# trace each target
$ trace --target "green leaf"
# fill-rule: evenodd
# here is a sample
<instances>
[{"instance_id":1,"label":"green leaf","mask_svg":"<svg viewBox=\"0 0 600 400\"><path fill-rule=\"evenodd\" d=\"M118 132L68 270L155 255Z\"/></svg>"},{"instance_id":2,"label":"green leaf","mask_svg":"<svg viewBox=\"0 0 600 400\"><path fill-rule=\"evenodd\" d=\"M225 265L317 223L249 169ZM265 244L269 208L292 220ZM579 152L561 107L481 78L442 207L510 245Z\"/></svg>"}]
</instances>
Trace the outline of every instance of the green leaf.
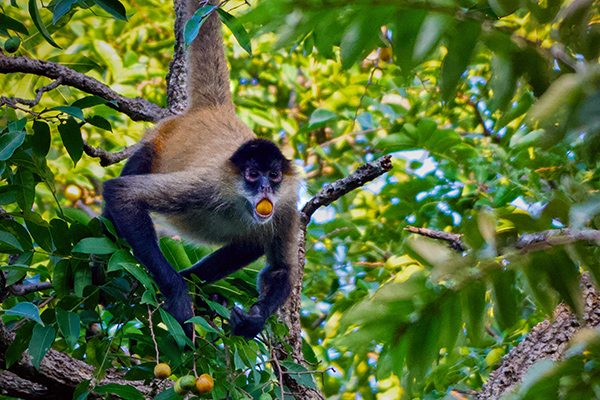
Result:
<instances>
[{"instance_id":1,"label":"green leaf","mask_svg":"<svg viewBox=\"0 0 600 400\"><path fill-rule=\"evenodd\" d=\"M408 340L408 350L406 358L406 363L412 376L419 378L423 377L438 354L440 349L438 344L440 335L441 318L438 310L424 310L419 321L411 326L407 334Z\"/></svg>"},{"instance_id":2,"label":"green leaf","mask_svg":"<svg viewBox=\"0 0 600 400\"><path fill-rule=\"evenodd\" d=\"M33 327L38 324L32 322L28 322L22 327L17 330L14 339L6 350L5 355L5 364L7 369L16 362L20 360L23 354L27 349L31 340Z\"/></svg>"},{"instance_id":3,"label":"green leaf","mask_svg":"<svg viewBox=\"0 0 600 400\"><path fill-rule=\"evenodd\" d=\"M15 237L21 246L23 250L29 251L33 249L32 241L31 237L23 225L13 220L6 219L0 222L0 227L3 231L8 233Z\"/></svg>"},{"instance_id":4,"label":"green leaf","mask_svg":"<svg viewBox=\"0 0 600 400\"><path fill-rule=\"evenodd\" d=\"M31 362L34 367L39 370L40 363L50 348L56 336L56 330L50 325L45 326L38 324L34 326L31 340L29 346L29 355L32 357Z\"/></svg>"},{"instance_id":5,"label":"green leaf","mask_svg":"<svg viewBox=\"0 0 600 400\"><path fill-rule=\"evenodd\" d=\"M83 400L87 399L89 392L90 380L82 380L77 386L73 394L73 400Z\"/></svg>"},{"instance_id":6,"label":"green leaf","mask_svg":"<svg viewBox=\"0 0 600 400\"><path fill-rule=\"evenodd\" d=\"M92 284L92 271L90 267L88 262L81 261L77 260L72 260L71 263L73 264L74 290L76 297L83 297L84 289L88 286Z\"/></svg>"},{"instance_id":7,"label":"green leaf","mask_svg":"<svg viewBox=\"0 0 600 400\"><path fill-rule=\"evenodd\" d=\"M133 263L125 263L120 264L125 270L136 278L146 289L151 290L155 290L151 279L148 275L146 271L137 265Z\"/></svg>"},{"instance_id":8,"label":"green leaf","mask_svg":"<svg viewBox=\"0 0 600 400\"><path fill-rule=\"evenodd\" d=\"M424 20L428 14L422 10L412 10L402 8L397 13L395 22L392 28L393 35L392 38L393 44L394 60L401 69L403 74L406 75L415 67L414 57L415 45L419 32L422 28Z\"/></svg>"},{"instance_id":9,"label":"green leaf","mask_svg":"<svg viewBox=\"0 0 600 400\"><path fill-rule=\"evenodd\" d=\"M115 383L110 383L105 385L96 387L94 388L94 392L101 394L106 394L110 393L115 394L124 399L137 400L143 400L144 396L138 389L132 386L126 385L122 385Z\"/></svg>"},{"instance_id":10,"label":"green leaf","mask_svg":"<svg viewBox=\"0 0 600 400\"><path fill-rule=\"evenodd\" d=\"M422 62L437 46L441 38L450 26L452 21L452 17L444 14L428 13L420 27L420 29L415 41L414 49L412 57L414 62L417 63Z\"/></svg>"},{"instance_id":11,"label":"green leaf","mask_svg":"<svg viewBox=\"0 0 600 400\"><path fill-rule=\"evenodd\" d=\"M24 35L30 35L25 25L18 21L0 12L0 26L4 29L9 29Z\"/></svg>"},{"instance_id":12,"label":"green leaf","mask_svg":"<svg viewBox=\"0 0 600 400\"><path fill-rule=\"evenodd\" d=\"M241 47L252 57L252 51L250 39L247 32L241 23L233 16L220 8L218 8L217 11L222 21L231 31L235 37Z\"/></svg>"},{"instance_id":13,"label":"green leaf","mask_svg":"<svg viewBox=\"0 0 600 400\"><path fill-rule=\"evenodd\" d=\"M47 123L43 121L37 120L33 122L33 127L34 133L32 139L32 146L34 154L40 157L44 157L48 154L51 144L51 136L50 129Z\"/></svg>"},{"instance_id":14,"label":"green leaf","mask_svg":"<svg viewBox=\"0 0 600 400\"><path fill-rule=\"evenodd\" d=\"M220 334L218 335L223 336L222 332L209 325L207 321L203 318L199 316L197 316L192 318L185 322L195 323L199 324L205 331Z\"/></svg>"},{"instance_id":15,"label":"green leaf","mask_svg":"<svg viewBox=\"0 0 600 400\"><path fill-rule=\"evenodd\" d=\"M550 253L549 251L539 252L535 252L532 256L531 265L547 272L551 286L559 293L561 297L576 314L582 315L584 308L584 303L582 294L579 286L580 276L578 267L564 250L560 250Z\"/></svg>"},{"instance_id":16,"label":"green leaf","mask_svg":"<svg viewBox=\"0 0 600 400\"><path fill-rule=\"evenodd\" d=\"M50 221L50 229L54 244L58 252L61 254L69 255L71 251L71 241L68 233L69 229L68 224L62 219L55 218Z\"/></svg>"},{"instance_id":17,"label":"green leaf","mask_svg":"<svg viewBox=\"0 0 600 400\"><path fill-rule=\"evenodd\" d=\"M14 178L14 186L17 190L15 192L15 197L18 204L24 213L29 213L32 209L35 197L35 180L32 172L25 168L19 167Z\"/></svg>"},{"instance_id":18,"label":"green leaf","mask_svg":"<svg viewBox=\"0 0 600 400\"><path fill-rule=\"evenodd\" d=\"M290 377L291 377L301 385L306 387L311 388L316 390L316 385L312 376L305 367L301 365L294 362L288 361L281 361L280 364L283 367L288 371Z\"/></svg>"},{"instance_id":19,"label":"green leaf","mask_svg":"<svg viewBox=\"0 0 600 400\"><path fill-rule=\"evenodd\" d=\"M153 400L177 400L181 399L181 396L175 392L173 387L170 388L159 393Z\"/></svg>"},{"instance_id":20,"label":"green leaf","mask_svg":"<svg viewBox=\"0 0 600 400\"><path fill-rule=\"evenodd\" d=\"M453 30L448 47L448 52L442 61L441 80L441 90L442 98L447 101L453 97L458 83L463 73L469 64L472 55L476 49L481 30L481 23L469 20L464 20L457 23Z\"/></svg>"},{"instance_id":21,"label":"green leaf","mask_svg":"<svg viewBox=\"0 0 600 400\"><path fill-rule=\"evenodd\" d=\"M43 325L40 317L39 310L33 303L27 302L23 302L18 304L9 310L5 311L6 315L11 315L25 317L37 322Z\"/></svg>"},{"instance_id":22,"label":"green leaf","mask_svg":"<svg viewBox=\"0 0 600 400\"><path fill-rule=\"evenodd\" d=\"M63 143L75 165L80 160L83 153L83 141L80 128L76 121L72 118L70 118L64 123L59 125L58 127Z\"/></svg>"},{"instance_id":23,"label":"green leaf","mask_svg":"<svg viewBox=\"0 0 600 400\"><path fill-rule=\"evenodd\" d=\"M63 259L58 262L54 268L52 280L53 286L55 290L58 297L61 298L66 296L70 294L73 287L73 278L70 263L68 259Z\"/></svg>"},{"instance_id":24,"label":"green leaf","mask_svg":"<svg viewBox=\"0 0 600 400\"><path fill-rule=\"evenodd\" d=\"M57 48L62 49L52 38L41 18L37 4L37 0L29 0L28 6L30 15L35 25L41 34L48 43Z\"/></svg>"},{"instance_id":25,"label":"green leaf","mask_svg":"<svg viewBox=\"0 0 600 400\"><path fill-rule=\"evenodd\" d=\"M49 58L48 61L52 61L68 67L78 72L82 73L86 73L93 69L99 70L100 66L96 62L89 58L81 54L61 54Z\"/></svg>"},{"instance_id":26,"label":"green leaf","mask_svg":"<svg viewBox=\"0 0 600 400\"><path fill-rule=\"evenodd\" d=\"M45 221L41 220L38 214L39 220L39 224L34 222L30 219L26 219L25 223L29 232L38 246L44 250L49 252L53 252L53 245L51 233L47 225L44 225Z\"/></svg>"},{"instance_id":27,"label":"green leaf","mask_svg":"<svg viewBox=\"0 0 600 400\"><path fill-rule=\"evenodd\" d=\"M11 234L7 232L1 231L0 232L0 243L3 244L7 245L15 249L17 253L23 252L24 251L18 240Z\"/></svg>"},{"instance_id":28,"label":"green leaf","mask_svg":"<svg viewBox=\"0 0 600 400\"><path fill-rule=\"evenodd\" d=\"M111 131L112 133L112 127L109 121L103 117L98 115L94 115L87 118L86 117L86 122L99 128L107 131Z\"/></svg>"},{"instance_id":29,"label":"green leaf","mask_svg":"<svg viewBox=\"0 0 600 400\"><path fill-rule=\"evenodd\" d=\"M80 318L78 314L74 312L67 311L60 308L56 308L56 318L59 329L72 351L77 344L79 339L81 327L80 322Z\"/></svg>"},{"instance_id":30,"label":"green leaf","mask_svg":"<svg viewBox=\"0 0 600 400\"><path fill-rule=\"evenodd\" d=\"M159 311L163 322L167 327L169 332L173 337L180 348L184 347L187 342L191 345L191 341L186 336L183 329L180 324L176 321L174 317L160 307Z\"/></svg>"},{"instance_id":31,"label":"green leaf","mask_svg":"<svg viewBox=\"0 0 600 400\"><path fill-rule=\"evenodd\" d=\"M109 103L110 102L100 97L93 95L92 96L88 96L77 100L71 104L71 107L75 107L81 109L89 108L98 105Z\"/></svg>"},{"instance_id":32,"label":"green leaf","mask_svg":"<svg viewBox=\"0 0 600 400\"><path fill-rule=\"evenodd\" d=\"M392 133L394 134L389 134L378 141L376 145L377 149L387 152L391 152L396 151L416 148L417 143L413 139L406 135L401 133Z\"/></svg>"},{"instance_id":33,"label":"green leaf","mask_svg":"<svg viewBox=\"0 0 600 400\"><path fill-rule=\"evenodd\" d=\"M520 313L520 308L517 303L519 292L516 288L516 274L513 270L501 271L499 270L491 275L491 280L495 302L493 302L494 312L494 316L498 323L500 330L504 331L514 326L519 319Z\"/></svg>"},{"instance_id":34,"label":"green leaf","mask_svg":"<svg viewBox=\"0 0 600 400\"><path fill-rule=\"evenodd\" d=\"M94 238L85 238L79 241L73 248L72 252L88 254L111 254L115 252L119 249L114 242L109 239L105 237L98 238L92 237Z\"/></svg>"},{"instance_id":35,"label":"green leaf","mask_svg":"<svg viewBox=\"0 0 600 400\"><path fill-rule=\"evenodd\" d=\"M486 294L486 285L481 282L474 282L461 291L462 305L466 321L466 326L467 336L475 346L481 345L484 331L484 314L486 306L485 296Z\"/></svg>"},{"instance_id":36,"label":"green leaf","mask_svg":"<svg viewBox=\"0 0 600 400\"><path fill-rule=\"evenodd\" d=\"M0 161L5 161L9 159L13 155L14 151L22 145L24 141L26 136L26 132L23 131L19 132L10 132L0 135Z\"/></svg>"},{"instance_id":37,"label":"green leaf","mask_svg":"<svg viewBox=\"0 0 600 400\"><path fill-rule=\"evenodd\" d=\"M180 240L176 240L171 238L161 238L159 243L160 248L168 262L178 271L189 268L193 265L191 262L185 251L183 244Z\"/></svg>"},{"instance_id":38,"label":"green leaf","mask_svg":"<svg viewBox=\"0 0 600 400\"><path fill-rule=\"evenodd\" d=\"M94 0L94 2L104 10L115 18L119 20L127 21L126 9L122 3L117 0Z\"/></svg>"},{"instance_id":39,"label":"green leaf","mask_svg":"<svg viewBox=\"0 0 600 400\"><path fill-rule=\"evenodd\" d=\"M184 30L184 35L185 41L189 46L197 36L199 32L199 30L206 20L209 13L217 7L215 6L205 6L199 8L194 14L186 23Z\"/></svg>"},{"instance_id":40,"label":"green leaf","mask_svg":"<svg viewBox=\"0 0 600 400\"><path fill-rule=\"evenodd\" d=\"M311 115L309 119L309 128L312 128L317 125L328 121L333 119L337 117L335 113L329 110L323 109L316 109Z\"/></svg>"},{"instance_id":41,"label":"green leaf","mask_svg":"<svg viewBox=\"0 0 600 400\"><path fill-rule=\"evenodd\" d=\"M55 25L59 19L70 11L72 6L82 0L60 0L55 4L53 12L53 19L52 23Z\"/></svg>"},{"instance_id":42,"label":"green leaf","mask_svg":"<svg viewBox=\"0 0 600 400\"><path fill-rule=\"evenodd\" d=\"M77 118L83 121L84 120L84 116L82 111L79 107L71 106L59 106L51 108L51 110L55 110L60 111L69 115L75 118Z\"/></svg>"}]
</instances>

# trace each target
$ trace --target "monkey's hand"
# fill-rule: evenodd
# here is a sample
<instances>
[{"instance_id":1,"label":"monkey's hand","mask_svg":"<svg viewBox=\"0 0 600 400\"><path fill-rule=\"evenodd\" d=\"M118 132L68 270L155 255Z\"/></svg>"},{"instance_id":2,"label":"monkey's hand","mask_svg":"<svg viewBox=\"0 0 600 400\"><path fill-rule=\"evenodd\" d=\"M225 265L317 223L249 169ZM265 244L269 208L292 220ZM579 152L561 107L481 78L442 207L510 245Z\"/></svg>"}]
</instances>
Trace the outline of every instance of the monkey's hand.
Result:
<instances>
[{"instance_id":1,"label":"monkey's hand","mask_svg":"<svg viewBox=\"0 0 600 400\"><path fill-rule=\"evenodd\" d=\"M248 313L236 307L232 308L230 322L232 329L232 333L237 336L241 336L249 339L253 338L264 329L264 326L267 318L262 314L261 310L257 305L253 305Z\"/></svg>"},{"instance_id":2,"label":"monkey's hand","mask_svg":"<svg viewBox=\"0 0 600 400\"><path fill-rule=\"evenodd\" d=\"M182 290L165 297L165 309L180 323L188 337L192 339L193 328L194 330L193 324L184 322L195 316L192 309L192 301L187 290L187 285Z\"/></svg>"}]
</instances>

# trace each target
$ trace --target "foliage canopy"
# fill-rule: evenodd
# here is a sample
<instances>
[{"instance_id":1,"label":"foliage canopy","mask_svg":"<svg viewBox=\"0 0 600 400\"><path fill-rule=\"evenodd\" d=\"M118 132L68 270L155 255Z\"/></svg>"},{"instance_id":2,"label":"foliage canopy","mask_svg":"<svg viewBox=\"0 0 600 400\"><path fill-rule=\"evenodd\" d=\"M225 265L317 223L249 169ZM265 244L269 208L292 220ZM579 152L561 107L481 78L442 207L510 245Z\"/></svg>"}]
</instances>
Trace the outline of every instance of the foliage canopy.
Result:
<instances>
[{"instance_id":1,"label":"foliage canopy","mask_svg":"<svg viewBox=\"0 0 600 400\"><path fill-rule=\"evenodd\" d=\"M301 317L306 365L289 360L279 363L301 385L319 388L327 399L451 398L480 388L502 357L562 301L581 315L584 305L579 286L581 270L600 280L598 244L600 116L600 4L591 0L550 0L320 1L264 0L250 7L231 1L218 10L226 24L226 49L231 69L231 86L240 117L261 136L274 139L306 171L305 200L328 183L344 177L360 165L384 154L392 154L395 170L317 212L308 228ZM210 296L221 292L240 305L252 304L260 261L218 283L194 289L209 312L194 319L199 337L191 348L177 323L161 308L153 281L122 240L113 241L102 232L100 182L118 175L121 166L100 167L98 160L85 154L88 145L114 152L137 141L153 119L137 122L118 110L118 101L74 87L23 69L10 69L12 55L55 62L103 82L120 95L145 99L163 107L167 104L165 76L173 53L173 5L155 0L55 0L42 6L37 0L12 0L1 8L0 29L5 51L0 57L1 114L0 119L0 204L5 211L0 217L0 317L17 337L0 358L9 369L27 348L37 368L50 347L96 367L94 381L99 381L111 366L128 371L123 379L152 381L156 361L168 362L177 378L192 370L212 375L216 387L204 398L282 398L281 387L274 363L274 344L287 334L287 327L273 317L261 338L250 341L227 335L229 311ZM595 332L578 341L561 362L541 361L526 379L514 398L596 398L598 390L600 336ZM179 270L190 266L213 248L176 239L161 224L163 254ZM96 386L85 380L73 397L84 399L89 392L117 394L125 398L143 398L138 389L112 384ZM459 251L406 231L407 226L461 234ZM562 238L538 249L518 241L521 235L563 228ZM186 26L185 40L192 41L202 19L198 17ZM92 255L102 274L94 276L89 265ZM569 235L574 231L591 235L581 242ZM161 399L176 397L171 388L157 395ZM327 370L313 379L306 369ZM23 101L39 96L39 103Z\"/></svg>"}]
</instances>

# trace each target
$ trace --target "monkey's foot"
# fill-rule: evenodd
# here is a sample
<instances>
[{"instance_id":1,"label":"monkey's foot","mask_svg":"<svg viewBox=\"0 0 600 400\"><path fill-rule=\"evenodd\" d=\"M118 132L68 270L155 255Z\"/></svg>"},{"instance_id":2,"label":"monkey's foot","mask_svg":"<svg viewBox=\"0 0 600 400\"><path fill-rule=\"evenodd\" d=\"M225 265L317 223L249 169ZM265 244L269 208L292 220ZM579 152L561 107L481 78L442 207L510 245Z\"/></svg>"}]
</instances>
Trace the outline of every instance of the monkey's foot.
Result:
<instances>
[{"instance_id":1,"label":"monkey's foot","mask_svg":"<svg viewBox=\"0 0 600 400\"><path fill-rule=\"evenodd\" d=\"M237 336L241 336L250 339L254 338L259 333L263 330L266 320L261 314L259 308L252 307L249 313L247 313L239 308L234 307L231 311L230 323L232 327L232 333Z\"/></svg>"}]
</instances>

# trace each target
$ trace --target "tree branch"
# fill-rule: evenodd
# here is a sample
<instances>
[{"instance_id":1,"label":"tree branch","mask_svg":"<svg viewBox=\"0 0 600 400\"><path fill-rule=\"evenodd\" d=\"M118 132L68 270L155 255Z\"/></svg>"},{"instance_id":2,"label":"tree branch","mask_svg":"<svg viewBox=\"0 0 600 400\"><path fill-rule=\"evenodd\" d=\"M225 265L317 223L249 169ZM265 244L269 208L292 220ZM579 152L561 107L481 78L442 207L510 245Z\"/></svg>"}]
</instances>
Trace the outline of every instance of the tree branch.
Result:
<instances>
[{"instance_id":1,"label":"tree branch","mask_svg":"<svg viewBox=\"0 0 600 400\"><path fill-rule=\"evenodd\" d=\"M452 249L458 251L465 251L466 249L461 242L460 237L461 239L462 235L454 233L434 230L426 228L419 228L411 226L406 226L404 230L424 236L432 238L449 242Z\"/></svg>"},{"instance_id":2,"label":"tree branch","mask_svg":"<svg viewBox=\"0 0 600 400\"><path fill-rule=\"evenodd\" d=\"M367 163L359 167L355 172L344 178L327 185L314 196L302 209L302 221L306 226L314 212L319 208L330 204L344 195L357 188L378 177L388 171L392 169L391 156L386 155L370 163Z\"/></svg>"},{"instance_id":3,"label":"tree branch","mask_svg":"<svg viewBox=\"0 0 600 400\"><path fill-rule=\"evenodd\" d=\"M554 360L560 359L568 347L570 341L579 330L588 327L597 327L600 323L600 298L587 274L583 274L580 285L585 299L585 310L582 319L578 318L568 307L562 304L557 307L554 312L553 321L547 319L535 326L523 341L516 347L511 350L500 367L491 373L489 379L477 396L477 400L497 400L520 382L527 371L534 362L544 358L550 358Z\"/></svg>"},{"instance_id":4,"label":"tree branch","mask_svg":"<svg viewBox=\"0 0 600 400\"><path fill-rule=\"evenodd\" d=\"M306 229L312 215L319 207L328 205L342 196L389 171L392 167L391 156L386 155L373 162L362 165L354 172L345 178L336 181L319 191L305 206L301 212L301 225L299 234L298 255L298 271L294 274L297 278L292 289L292 292L286 303L281 309L279 314L289 328L287 343L292 350L289 355L284 345L279 342L275 347L274 353L279 360L285 360L290 358L304 366L308 366L302 352L302 344L300 314L300 304L302 288L302 279L306 258ZM325 398L320 391L301 385L288 374L283 374L283 380L285 385L292 390L294 397L299 400L324 400Z\"/></svg>"},{"instance_id":5,"label":"tree branch","mask_svg":"<svg viewBox=\"0 0 600 400\"><path fill-rule=\"evenodd\" d=\"M23 57L11 57L0 53L0 73L25 73L48 77L56 80L61 79L61 84L71 86L90 94L96 95L106 100L116 102L116 106L109 103L107 105L127 115L134 121L144 121L157 122L173 114L169 111L140 97L133 99L120 95L115 92L107 85L83 74L57 63Z\"/></svg>"},{"instance_id":6,"label":"tree branch","mask_svg":"<svg viewBox=\"0 0 600 400\"><path fill-rule=\"evenodd\" d=\"M91 146L86 142L84 140L84 151L88 156L100 158L100 165L104 167L114 164L126 159L132 155L140 146L137 144L127 147L120 151L115 153L111 153L101 148L96 148Z\"/></svg>"},{"instance_id":7,"label":"tree branch","mask_svg":"<svg viewBox=\"0 0 600 400\"><path fill-rule=\"evenodd\" d=\"M24 352L19 361L15 362L8 370L0 372L0 394L26 398L39 398L40 393L55 394L42 398L60 399L71 398L76 387L81 381L94 379L95 367L51 348L42 361L39 370L32 365L28 353ZM103 385L110 383L133 386L139 390L147 397L155 385L146 384L142 381L129 381L123 380L124 371L109 369L106 374L98 384ZM15 334L8 331L0 318L0 368L6 368L4 356L9 346L14 340ZM29 386L21 386L14 388L10 385L5 386L1 383L13 379L15 375L19 377L21 382ZM90 393L88 398L95 399L101 399L105 396ZM166 381L166 385L174 385L173 381ZM22 392L28 390L27 394Z\"/></svg>"}]
</instances>

